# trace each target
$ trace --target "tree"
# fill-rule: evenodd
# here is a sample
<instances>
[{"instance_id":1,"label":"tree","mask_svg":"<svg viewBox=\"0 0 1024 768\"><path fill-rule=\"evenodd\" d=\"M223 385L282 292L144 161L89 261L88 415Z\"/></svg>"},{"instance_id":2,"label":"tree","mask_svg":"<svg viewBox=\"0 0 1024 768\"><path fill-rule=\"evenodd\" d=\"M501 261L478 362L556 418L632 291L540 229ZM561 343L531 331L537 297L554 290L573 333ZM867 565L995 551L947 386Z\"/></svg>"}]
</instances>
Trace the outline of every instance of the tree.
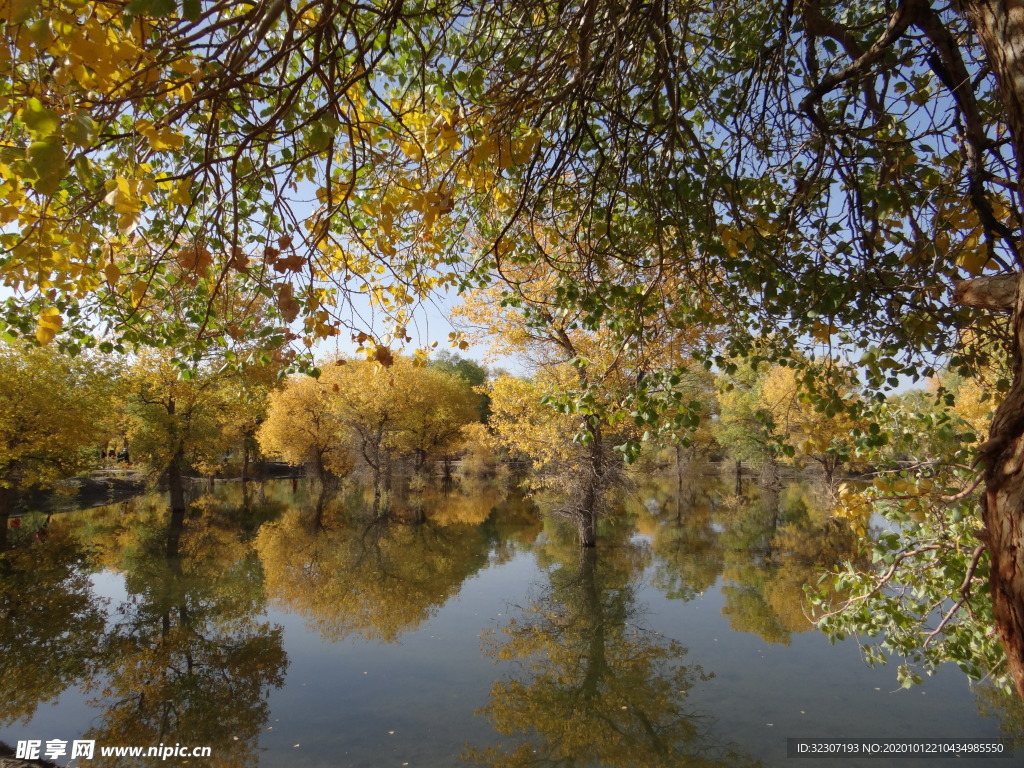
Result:
<instances>
[{"instance_id":1,"label":"tree","mask_svg":"<svg viewBox=\"0 0 1024 768\"><path fill-rule=\"evenodd\" d=\"M344 430L345 426L334 410L333 398L328 395L333 377L329 374L317 379L302 374L288 378L283 388L270 394L266 421L258 428L257 437L261 450L267 454L279 456L290 464L306 466L313 477L322 482L331 476L343 477L351 471L354 463L346 445Z\"/></svg>"},{"instance_id":2,"label":"tree","mask_svg":"<svg viewBox=\"0 0 1024 768\"><path fill-rule=\"evenodd\" d=\"M411 379L400 417L400 436L397 443L398 451L413 455L417 470L424 470L427 461L445 455L463 440L463 427L478 420L480 415L480 396L473 392L470 381L461 375L430 366L409 369L405 372Z\"/></svg>"},{"instance_id":3,"label":"tree","mask_svg":"<svg viewBox=\"0 0 1024 768\"><path fill-rule=\"evenodd\" d=\"M770 417L784 445L782 452L815 462L823 469L825 486L829 493L834 492L837 470L850 457L854 436L861 432L861 425L851 419L846 409L815 402L800 381L800 374L793 369L775 366L768 371L760 387L760 397L764 412ZM848 374L841 370L819 372L812 369L810 374L821 381L830 379L835 392L842 393L847 400L856 400L857 395L843 379L849 380Z\"/></svg>"},{"instance_id":4,"label":"tree","mask_svg":"<svg viewBox=\"0 0 1024 768\"><path fill-rule=\"evenodd\" d=\"M463 358L459 354L443 350L432 355L430 361L430 366L437 369L457 376L474 388L482 387L488 379L489 375L487 368L474 360ZM478 394L479 400L477 407L481 422L485 423L489 414L489 402L485 394Z\"/></svg>"},{"instance_id":5,"label":"tree","mask_svg":"<svg viewBox=\"0 0 1024 768\"><path fill-rule=\"evenodd\" d=\"M539 470L570 485L561 512L576 522L583 547L596 544L596 523L604 504L604 494L618 480L623 460L611 453L610 437L647 428L646 438L657 436L688 442L703 404L694 398L702 378L692 370L690 353L714 333L703 326L675 325L662 316L645 317L622 328L586 329L586 310L553 312L558 303L557 277L545 268L548 253L588 258L581 246L563 240L557 233L540 226L517 229L517 248L542 254L535 262L505 267L495 287L468 292L454 314L471 328L471 336L488 342L493 354L515 355L533 371L533 381L515 383L506 377L498 378L488 390L492 400L491 427L504 446L534 459ZM664 399L661 409L636 407L637 392L657 393ZM564 414L563 418L538 412L540 401ZM623 281L638 276L622 274ZM541 423L546 430L533 433ZM537 403L522 402L532 397Z\"/></svg>"},{"instance_id":6,"label":"tree","mask_svg":"<svg viewBox=\"0 0 1024 768\"><path fill-rule=\"evenodd\" d=\"M222 435L217 419L220 403L216 377L210 370L190 371L187 378L183 378L181 371L169 352L147 352L138 356L129 369L125 378L127 434L136 459L149 466L156 474L166 478L172 513L183 514L185 509L184 476L195 461L201 460L202 456L220 452Z\"/></svg>"},{"instance_id":7,"label":"tree","mask_svg":"<svg viewBox=\"0 0 1024 768\"><path fill-rule=\"evenodd\" d=\"M545 211L581 239L600 239L599 259L637 261L636 230L666 232L680 226L700 248L657 254L668 274L697 275L714 267L722 277L731 321L728 351L746 353L754 346L750 331L771 335L765 353L781 361L805 339L862 360L872 389L897 385L897 374L930 375L934 368L918 351L952 355L955 366L971 366L988 353L976 344L959 345L964 329L1007 339L1015 375L981 455L985 466L984 521L994 562L990 578L995 613L1020 693L1024 695L1024 573L1020 559L1024 530L1019 523L1024 479L1013 452L1023 437L1024 383L1021 299L996 301L994 287L1013 285L1022 260L1018 201L1024 179L1024 118L1016 9L990 1L944 4L910 0L893 5L836 3L740 3L695 13L682 4L634 6L613 10L587 4L494 6L473 32L493 59L489 93L496 110L513 120L527 109L547 141L511 210ZM953 299L1013 310L1010 325L951 305L936 281L951 283L986 271L999 270L1008 277L964 285ZM564 294L573 307L610 293L610 283L596 282ZM601 321L610 323L644 303L635 297L620 308L611 302Z\"/></svg>"},{"instance_id":8,"label":"tree","mask_svg":"<svg viewBox=\"0 0 1024 768\"><path fill-rule=\"evenodd\" d=\"M740 365L732 375L720 377L720 419L716 426L716 437L737 462L747 461L762 467L770 484L777 481L778 452L781 448L773 427L768 420L770 416L760 405L760 392L763 376L753 365Z\"/></svg>"},{"instance_id":9,"label":"tree","mask_svg":"<svg viewBox=\"0 0 1024 768\"><path fill-rule=\"evenodd\" d=\"M15 493L35 487L52 487L57 481L83 471L95 464L105 404L100 395L100 368L84 359L72 359L53 350L39 349L27 344L0 344L0 547L5 543L10 512Z\"/></svg>"},{"instance_id":10,"label":"tree","mask_svg":"<svg viewBox=\"0 0 1024 768\"><path fill-rule=\"evenodd\" d=\"M339 358L324 363L318 378L302 375L291 377L283 390L272 395L268 418L259 431L260 446L267 452L281 456L293 464L307 464L318 479L349 474L359 458L371 469L375 498L378 505L389 489L392 460L402 455L413 456L417 469L422 469L427 461L449 450L462 439L461 427L476 420L477 399L463 378L416 363L405 356L395 356L386 369L370 361Z\"/></svg>"},{"instance_id":11,"label":"tree","mask_svg":"<svg viewBox=\"0 0 1024 768\"><path fill-rule=\"evenodd\" d=\"M1024 467L1015 456L1024 438L1024 291L1014 291L1023 261L1020 201L1024 191L1024 82L1018 6L993 0L869 2L830 0L712 3L433 2L360 6L341 12L331 4L249 6L145 0L125 5L45 0L11 5L3 17L4 153L0 170L2 275L20 293L6 302L6 322L15 332L74 345L94 343L84 330L98 317L127 344L181 341L182 320L156 323L138 308L184 280L195 282L181 306L201 321L188 341L199 347L260 326L234 327L213 307L226 275L236 273L271 300L272 337L284 343L300 313L309 342L338 332L349 289L363 290L395 317L394 336L404 339L409 307L433 287L452 284L470 232L482 245L464 282L475 284L520 261L544 265L556 278L553 312L582 310L583 324L618 329L659 312L681 328L714 314L728 322L724 350L704 349L707 360L762 353L780 362L813 339L820 351L862 362L873 395L899 383L899 375L929 376L939 355L969 370L993 354L963 333L1002 340L1014 375L982 448L983 512L995 615L1020 692L1024 695ZM538 222L585 248L544 254L510 247L519 221ZM367 351L380 357L382 340L364 333ZM1009 312L1009 319L987 316L970 305ZM969 278L950 300L941 287ZM824 389L818 396L839 405L842 395ZM299 198L317 196L312 215ZM622 280L625 271L652 280Z\"/></svg>"}]
</instances>

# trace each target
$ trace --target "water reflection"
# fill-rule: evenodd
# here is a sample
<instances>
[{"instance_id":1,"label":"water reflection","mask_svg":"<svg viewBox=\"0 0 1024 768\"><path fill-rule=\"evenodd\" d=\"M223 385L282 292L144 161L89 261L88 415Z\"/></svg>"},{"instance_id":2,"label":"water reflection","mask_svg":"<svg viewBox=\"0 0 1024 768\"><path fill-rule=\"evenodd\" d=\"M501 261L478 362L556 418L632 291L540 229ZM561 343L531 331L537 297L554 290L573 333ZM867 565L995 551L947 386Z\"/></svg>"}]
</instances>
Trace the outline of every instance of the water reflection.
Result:
<instances>
[{"instance_id":1,"label":"water reflection","mask_svg":"<svg viewBox=\"0 0 1024 768\"><path fill-rule=\"evenodd\" d=\"M514 662L513 671L492 685L489 704L480 711L498 732L514 739L513 745L471 749L463 756L469 763L491 766L679 766L744 766L758 763L713 740L711 720L687 707L687 696L692 687L714 677L695 664L683 664L688 650L678 642L643 627L644 607L636 600L642 574L650 556L645 543L603 530L605 545L581 552L572 533L553 529L550 536L535 551L548 582L536 588L529 605L517 611L500 632L485 639L485 652L496 660Z\"/></svg>"},{"instance_id":2,"label":"water reflection","mask_svg":"<svg viewBox=\"0 0 1024 768\"><path fill-rule=\"evenodd\" d=\"M647 492L640 528L650 536L657 563L652 584L673 599L690 600L719 581L725 600L723 612L733 630L755 634L768 642L789 645L793 634L811 631L814 627L803 585L816 583L823 570L845 559L859 558L857 539L844 524L832 518L829 508L811 486L791 482L782 491L744 484L739 495L724 483L705 482L681 495L668 494L654 485Z\"/></svg>"},{"instance_id":3,"label":"water reflection","mask_svg":"<svg viewBox=\"0 0 1024 768\"><path fill-rule=\"evenodd\" d=\"M106 611L104 602L95 595L85 567L86 555L76 537L56 529L38 541L0 555L0 680L3 684L0 726L20 720L28 722L40 704L54 701L68 688L92 678L100 664L98 648L104 632Z\"/></svg>"},{"instance_id":4,"label":"water reflection","mask_svg":"<svg viewBox=\"0 0 1024 768\"><path fill-rule=\"evenodd\" d=\"M211 496L195 500L187 515L169 515L161 497L143 497L54 525L42 544L8 558L2 595L18 594L18 557L31 557L35 585L40 577L52 579L41 594L34 594L35 608L22 616L10 610L3 627L17 630L17 638L0 638L0 658L18 663L21 696L16 711L26 718L38 704L74 683L94 694L89 704L101 711L83 737L107 745L218 744L216 765L231 766L253 765L259 737L269 715L269 691L283 683L287 662L282 643L283 629L260 618L266 604L258 560L242 542L238 525L245 513L236 509L234 524L223 517L221 501ZM91 595L82 550L87 544L97 562L122 574L127 595L113 613ZM97 757L97 765L135 764L137 758ZM39 642L24 642L36 634L32 614L47 617L38 630ZM49 604L54 611L41 614L39 608Z\"/></svg>"},{"instance_id":5,"label":"water reflection","mask_svg":"<svg viewBox=\"0 0 1024 768\"><path fill-rule=\"evenodd\" d=\"M393 502L386 517L369 514L359 501L350 497L320 498L312 510L291 509L279 521L262 526L255 542L266 576L268 593L277 604L301 616L327 640L336 641L355 636L386 643L397 642L402 635L417 628L460 591L464 582L490 563L492 550L500 552L499 533L490 521L493 511L511 506L494 488L482 493L417 494Z\"/></svg>"},{"instance_id":6,"label":"water reflection","mask_svg":"<svg viewBox=\"0 0 1024 768\"><path fill-rule=\"evenodd\" d=\"M884 707L877 679L860 686L861 661L853 648L841 675L830 677L831 646L812 637L802 585L817 582L821 568L855 553L855 542L812 491L796 484L770 494L746 484L728 482L651 483L603 522L598 549L581 554L574 532L541 518L521 497L491 485L426 488L393 499L387 517L376 516L359 491L321 494L307 483L223 483L193 499L185 515L171 516L159 494L53 519L47 532L0 557L0 724L18 733L1 738L91 738L103 745L212 745L211 766L289 765L298 753L310 764L375 765L386 749L415 765L451 766L458 760L488 766L728 766L783 765L785 759L762 745L765 707L805 709L821 724L830 705L829 680L841 682L860 731L871 734ZM1020 739L1020 708L979 686L978 703L990 723L963 717L954 695L941 702L943 722L970 723L979 736L998 727ZM69 710L65 733L34 732L37 723L59 718L40 708L74 686L85 692ZM906 712L908 733L928 735L936 719L917 700ZM273 618L278 607L301 617L313 634L287 619L287 634ZM490 621L508 602L520 605L497 631ZM804 686L809 663L825 681ZM279 693L290 665L284 648L294 648L289 686ZM735 648L760 648L772 664ZM489 628L481 660L477 634ZM748 636L725 638L726 625ZM754 637L777 644L770 653Z\"/></svg>"},{"instance_id":7,"label":"water reflection","mask_svg":"<svg viewBox=\"0 0 1024 768\"><path fill-rule=\"evenodd\" d=\"M132 525L130 516L124 522L139 533L122 557L128 599L118 608L119 620L104 637L102 646L108 662L103 698L94 702L104 710L97 724L86 735L102 744L218 744L217 763L226 766L252 765L256 757L258 737L269 717L268 692L282 684L287 663L282 644L282 628L259 618L266 604L258 560L242 543L236 532L214 513L220 506L215 497L203 497L191 506L188 520L170 514L165 530ZM131 759L109 760L108 764L131 763Z\"/></svg>"}]
</instances>

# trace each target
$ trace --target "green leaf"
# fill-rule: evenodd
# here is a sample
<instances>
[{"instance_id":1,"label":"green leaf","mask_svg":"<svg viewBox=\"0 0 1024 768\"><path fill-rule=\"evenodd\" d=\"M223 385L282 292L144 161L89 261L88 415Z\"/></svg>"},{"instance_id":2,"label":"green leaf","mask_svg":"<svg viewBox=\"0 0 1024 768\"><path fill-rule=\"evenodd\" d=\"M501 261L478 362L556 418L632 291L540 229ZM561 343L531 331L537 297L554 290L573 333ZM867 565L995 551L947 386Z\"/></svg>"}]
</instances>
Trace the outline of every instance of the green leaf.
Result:
<instances>
[{"instance_id":1,"label":"green leaf","mask_svg":"<svg viewBox=\"0 0 1024 768\"><path fill-rule=\"evenodd\" d=\"M143 15L155 17L164 17L172 15L177 11L177 5L175 0L133 0L124 8L127 14L136 16Z\"/></svg>"},{"instance_id":2,"label":"green leaf","mask_svg":"<svg viewBox=\"0 0 1024 768\"><path fill-rule=\"evenodd\" d=\"M53 137L47 140L33 142L29 148L27 158L28 166L32 170L35 180L32 185L39 194L51 195L56 191L67 170L66 156L59 138Z\"/></svg>"},{"instance_id":3,"label":"green leaf","mask_svg":"<svg viewBox=\"0 0 1024 768\"><path fill-rule=\"evenodd\" d=\"M87 114L83 113L75 116L64 125L64 135L70 143L80 147L87 148L92 145L99 133L99 125Z\"/></svg>"},{"instance_id":4,"label":"green leaf","mask_svg":"<svg viewBox=\"0 0 1024 768\"><path fill-rule=\"evenodd\" d=\"M197 21L201 16L202 12L200 0L182 0L182 17L189 21Z\"/></svg>"},{"instance_id":5,"label":"green leaf","mask_svg":"<svg viewBox=\"0 0 1024 768\"><path fill-rule=\"evenodd\" d=\"M33 97L28 99L25 106L19 115L34 139L45 139L56 133L60 128L60 118L57 113L43 106L39 99Z\"/></svg>"}]
</instances>

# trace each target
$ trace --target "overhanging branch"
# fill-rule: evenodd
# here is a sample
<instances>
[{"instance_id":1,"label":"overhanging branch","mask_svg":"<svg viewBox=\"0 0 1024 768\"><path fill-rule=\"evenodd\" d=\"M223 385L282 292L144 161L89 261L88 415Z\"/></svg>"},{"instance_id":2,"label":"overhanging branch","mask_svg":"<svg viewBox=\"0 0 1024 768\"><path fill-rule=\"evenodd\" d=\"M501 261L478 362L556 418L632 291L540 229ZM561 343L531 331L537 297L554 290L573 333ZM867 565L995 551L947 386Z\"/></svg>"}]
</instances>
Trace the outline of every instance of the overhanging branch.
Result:
<instances>
[{"instance_id":1,"label":"overhanging branch","mask_svg":"<svg viewBox=\"0 0 1024 768\"><path fill-rule=\"evenodd\" d=\"M1011 312L1015 305L1015 298L1019 275L1015 273L1010 273L980 277L962 281L954 285L953 298L954 304L998 311Z\"/></svg>"}]
</instances>

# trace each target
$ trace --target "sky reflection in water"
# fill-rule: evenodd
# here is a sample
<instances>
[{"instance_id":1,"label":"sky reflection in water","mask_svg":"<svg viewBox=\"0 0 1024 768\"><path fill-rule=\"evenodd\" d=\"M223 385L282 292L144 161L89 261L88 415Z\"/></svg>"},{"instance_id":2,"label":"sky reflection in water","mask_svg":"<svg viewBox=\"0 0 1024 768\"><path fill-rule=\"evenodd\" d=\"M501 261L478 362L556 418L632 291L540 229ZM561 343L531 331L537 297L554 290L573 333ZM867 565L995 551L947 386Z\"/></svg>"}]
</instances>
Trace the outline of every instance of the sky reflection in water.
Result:
<instances>
[{"instance_id":1,"label":"sky reflection in water","mask_svg":"<svg viewBox=\"0 0 1024 768\"><path fill-rule=\"evenodd\" d=\"M390 519L369 519L357 494L312 499L306 483L224 484L194 500L185 520L170 520L159 496L52 518L45 538L16 551L0 574L0 740L95 739L98 746L209 745L214 757L188 763L212 766L493 766L787 766L786 738L1021 737L1022 708L982 687L972 690L954 667L911 691L897 691L893 669L867 669L852 642L831 646L804 615L803 584L816 582L819 565L848 552L853 542L826 523L811 491L796 484L775 495L707 480L679 489L654 483L631 497L603 527L598 551L581 554L570 531L543 516L515 493L490 485L464 485L446 494L430 490L398 500ZM147 765L156 758L99 758L92 765ZM800 765L854 766L861 761L801 760Z\"/></svg>"}]
</instances>

